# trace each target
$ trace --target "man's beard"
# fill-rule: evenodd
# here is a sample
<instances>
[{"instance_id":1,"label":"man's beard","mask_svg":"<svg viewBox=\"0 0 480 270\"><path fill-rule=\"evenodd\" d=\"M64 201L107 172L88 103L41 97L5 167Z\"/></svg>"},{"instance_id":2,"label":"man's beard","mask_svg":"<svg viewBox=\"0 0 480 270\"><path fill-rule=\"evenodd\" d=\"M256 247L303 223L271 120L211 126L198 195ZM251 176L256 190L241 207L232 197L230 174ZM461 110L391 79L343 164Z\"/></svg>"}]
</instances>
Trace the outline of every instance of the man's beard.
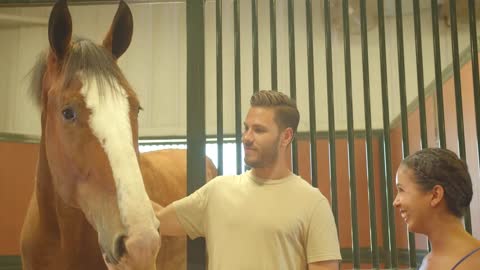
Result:
<instances>
[{"instance_id":1,"label":"man's beard","mask_svg":"<svg viewBox=\"0 0 480 270\"><path fill-rule=\"evenodd\" d=\"M252 161L248 161L246 157L245 155L244 162L251 168L264 168L269 166L274 163L277 160L278 156L278 144L280 139L279 135L273 144L268 148L260 148L262 149L257 148L257 157L256 159Z\"/></svg>"}]
</instances>

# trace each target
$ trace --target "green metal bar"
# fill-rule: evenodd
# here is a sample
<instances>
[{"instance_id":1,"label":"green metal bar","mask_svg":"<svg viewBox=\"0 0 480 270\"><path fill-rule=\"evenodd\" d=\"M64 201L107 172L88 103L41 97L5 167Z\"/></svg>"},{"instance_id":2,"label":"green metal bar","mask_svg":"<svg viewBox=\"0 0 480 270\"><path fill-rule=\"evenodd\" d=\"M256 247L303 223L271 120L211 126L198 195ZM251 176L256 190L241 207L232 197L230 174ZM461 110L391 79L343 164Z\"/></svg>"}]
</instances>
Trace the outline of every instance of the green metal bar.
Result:
<instances>
[{"instance_id":1,"label":"green metal bar","mask_svg":"<svg viewBox=\"0 0 480 270\"><path fill-rule=\"evenodd\" d=\"M433 47L434 51L434 62L436 89L437 115L439 142L441 148L446 148L446 134L445 129L444 110L443 91L442 70L441 66L440 45L439 30L438 9L437 0L431 0L432 16Z\"/></svg>"},{"instance_id":2,"label":"green metal bar","mask_svg":"<svg viewBox=\"0 0 480 270\"><path fill-rule=\"evenodd\" d=\"M296 66L295 59L296 61L295 50L295 40L294 7L294 0L288 0L288 19L289 41L289 49L290 81L290 95L292 99L296 100ZM294 173L298 174L298 152L297 139L295 136L292 142L292 165Z\"/></svg>"},{"instance_id":3,"label":"green metal bar","mask_svg":"<svg viewBox=\"0 0 480 270\"><path fill-rule=\"evenodd\" d=\"M205 32L204 25L204 0L191 0L186 3L187 27L187 122L187 193L191 194L205 183L205 145L206 141L205 128L205 66L204 43ZM206 261L205 242L203 238L193 240L188 240L187 251L187 270L205 270Z\"/></svg>"},{"instance_id":4,"label":"green metal bar","mask_svg":"<svg viewBox=\"0 0 480 270\"><path fill-rule=\"evenodd\" d=\"M309 104L310 135L310 144L311 178L312 184L314 187L318 187L318 181L317 154L316 147L317 143L316 138L316 123L315 100L315 91L314 72L313 51L312 8L312 4L311 0L306 0L306 16L307 38L307 48L308 70L308 82Z\"/></svg>"},{"instance_id":5,"label":"green metal bar","mask_svg":"<svg viewBox=\"0 0 480 270\"><path fill-rule=\"evenodd\" d=\"M469 13L470 35L471 50L472 60L472 69L473 75L474 93L475 111L476 119L477 143L480 153L480 90L478 60L477 33L476 27L476 23L475 4L474 0L469 0Z\"/></svg>"},{"instance_id":6,"label":"green metal bar","mask_svg":"<svg viewBox=\"0 0 480 270\"><path fill-rule=\"evenodd\" d=\"M463 106L461 90L461 84L460 69L459 56L458 35L457 28L456 5L456 1L450 1L451 32L452 51L453 59L454 82L455 88L455 97L456 107L457 123L458 145L460 158L466 162L465 136L464 133ZM468 210L465 216L465 226L467 231L471 234L472 230L470 210Z\"/></svg>"},{"instance_id":7,"label":"green metal bar","mask_svg":"<svg viewBox=\"0 0 480 270\"><path fill-rule=\"evenodd\" d=\"M385 269L393 269L392 264L390 251L389 234L389 215L387 207L390 203L387 198L387 192L380 192L381 200L382 233L383 243L383 249L384 251L382 256ZM380 136L379 134L377 138L379 145L379 151L378 153L380 161L385 160L385 146L381 143L385 141L384 140L383 132ZM380 190L384 191L388 189L387 188L386 177L385 178L386 171L384 166L380 166L381 173L380 176Z\"/></svg>"},{"instance_id":8,"label":"green metal bar","mask_svg":"<svg viewBox=\"0 0 480 270\"><path fill-rule=\"evenodd\" d=\"M223 56L222 23L222 0L217 0L216 3L216 61L217 80L216 82L217 92L217 99L216 103L217 109L217 149L218 155L217 164L217 170L219 175L223 175L223 140L224 136L223 129Z\"/></svg>"},{"instance_id":9,"label":"green metal bar","mask_svg":"<svg viewBox=\"0 0 480 270\"><path fill-rule=\"evenodd\" d=\"M253 66L253 89L254 93L259 91L259 62L258 31L258 0L252 0L251 4L252 8L252 58Z\"/></svg>"},{"instance_id":10,"label":"green metal bar","mask_svg":"<svg viewBox=\"0 0 480 270\"><path fill-rule=\"evenodd\" d=\"M415 42L416 52L417 74L418 99L419 107L420 126L421 136L421 143L422 149L428 147L428 142L426 120L425 98L424 87L423 59L422 46L421 27L420 2L417 0L413 0L414 20Z\"/></svg>"},{"instance_id":11,"label":"green metal bar","mask_svg":"<svg viewBox=\"0 0 480 270\"><path fill-rule=\"evenodd\" d=\"M328 124L329 128L328 131L329 153L330 170L331 198L332 211L337 225L338 227L338 190L336 168L336 147L335 124L334 96L333 73L332 69L333 65L332 60L332 42L331 25L330 4L330 0L324 0L324 16L325 20L324 24L325 28L325 39L326 61L327 96L328 116Z\"/></svg>"},{"instance_id":12,"label":"green metal bar","mask_svg":"<svg viewBox=\"0 0 480 270\"><path fill-rule=\"evenodd\" d=\"M365 142L366 140L367 168L367 174L368 190L370 231L370 247L372 254L372 265L374 269L379 268L379 255L377 234L376 211L375 188L375 183L373 163L374 163L373 156L373 147L371 119L371 106L370 93L369 70L368 47L367 18L366 17L366 0L360 0L361 37L362 61L364 100L365 126L366 134Z\"/></svg>"},{"instance_id":13,"label":"green metal bar","mask_svg":"<svg viewBox=\"0 0 480 270\"><path fill-rule=\"evenodd\" d=\"M241 142L242 134L242 129L241 106L241 74L240 51L240 13L239 0L234 0L234 61L235 69L234 73L235 81L235 123L236 145L236 162L237 174L241 174L243 170L242 165L242 140Z\"/></svg>"},{"instance_id":14,"label":"green metal bar","mask_svg":"<svg viewBox=\"0 0 480 270\"><path fill-rule=\"evenodd\" d=\"M419 118L421 141L421 148L423 149L428 147L428 142L426 120L425 97L424 88L423 61L422 45L421 30L421 25L420 4L418 0L413 0L414 20L415 42L416 50L417 72L417 82L418 98ZM428 241L428 247L430 251L430 244Z\"/></svg>"},{"instance_id":15,"label":"green metal bar","mask_svg":"<svg viewBox=\"0 0 480 270\"><path fill-rule=\"evenodd\" d=\"M271 57L271 81L272 89L274 90L278 90L277 68L277 49L276 28L276 0L270 0L270 35Z\"/></svg>"},{"instance_id":16,"label":"green metal bar","mask_svg":"<svg viewBox=\"0 0 480 270\"><path fill-rule=\"evenodd\" d=\"M349 177L350 189L350 197L352 232L352 242L353 266L356 270L360 268L360 254L358 230L357 198L355 167L355 154L353 116L352 84L351 71L351 60L350 41L349 18L349 0L343 0L342 5L343 23L344 45L345 76L347 111L347 130L348 152Z\"/></svg>"},{"instance_id":17,"label":"green metal bar","mask_svg":"<svg viewBox=\"0 0 480 270\"><path fill-rule=\"evenodd\" d=\"M377 0L378 10L379 38L380 57L382 100L383 128L383 142L384 158L380 159L385 161L384 165L385 171L384 176L386 183L386 191L385 206L381 208L386 210L388 217L388 246L389 252L386 252L387 260L386 268L398 268L398 262L396 240L396 231L395 214L392 203L394 199L393 192L392 166L391 155L390 126L389 104L388 89L388 82L386 54L385 25L384 4L383 0Z\"/></svg>"},{"instance_id":18,"label":"green metal bar","mask_svg":"<svg viewBox=\"0 0 480 270\"><path fill-rule=\"evenodd\" d=\"M395 0L396 6L396 17L397 39L397 45L398 55L400 96L401 109L402 131L402 142L403 158L409 155L408 125L408 117L406 97L405 74L404 51L403 27L402 10L402 0ZM409 261L409 266L412 268L416 268L416 257L415 238L413 233L409 232L408 235Z\"/></svg>"},{"instance_id":19,"label":"green metal bar","mask_svg":"<svg viewBox=\"0 0 480 270\"><path fill-rule=\"evenodd\" d=\"M475 114L476 123L477 139L477 147L480 147L480 88L479 78L478 57L477 36L476 23L475 4L474 0L469 0L469 12L470 34L471 57L472 61L472 74L474 90ZM480 148L478 150L480 153Z\"/></svg>"}]
</instances>

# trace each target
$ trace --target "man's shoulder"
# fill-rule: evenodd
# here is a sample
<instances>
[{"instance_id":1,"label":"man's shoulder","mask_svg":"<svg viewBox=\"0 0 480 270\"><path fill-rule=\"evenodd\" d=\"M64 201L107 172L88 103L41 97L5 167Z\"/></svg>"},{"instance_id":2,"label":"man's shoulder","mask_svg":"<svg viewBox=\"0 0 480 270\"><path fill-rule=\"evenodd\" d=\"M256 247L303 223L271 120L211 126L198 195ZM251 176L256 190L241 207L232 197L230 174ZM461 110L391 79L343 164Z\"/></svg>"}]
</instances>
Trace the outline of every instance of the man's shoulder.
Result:
<instances>
[{"instance_id":1,"label":"man's shoulder","mask_svg":"<svg viewBox=\"0 0 480 270\"><path fill-rule=\"evenodd\" d=\"M297 195L302 197L302 200L310 200L310 202L314 202L314 201L318 202L327 200L326 198L317 187L312 186L309 182L301 177L302 176L292 175L297 179L292 179L292 181L290 181L291 186L288 188L291 188Z\"/></svg>"},{"instance_id":2,"label":"man's shoulder","mask_svg":"<svg viewBox=\"0 0 480 270\"><path fill-rule=\"evenodd\" d=\"M292 175L292 177L297 178L290 182L300 190L307 193L311 193L312 195L316 195L321 192L320 191L317 187L312 186L312 184L307 180L298 175Z\"/></svg>"}]
</instances>

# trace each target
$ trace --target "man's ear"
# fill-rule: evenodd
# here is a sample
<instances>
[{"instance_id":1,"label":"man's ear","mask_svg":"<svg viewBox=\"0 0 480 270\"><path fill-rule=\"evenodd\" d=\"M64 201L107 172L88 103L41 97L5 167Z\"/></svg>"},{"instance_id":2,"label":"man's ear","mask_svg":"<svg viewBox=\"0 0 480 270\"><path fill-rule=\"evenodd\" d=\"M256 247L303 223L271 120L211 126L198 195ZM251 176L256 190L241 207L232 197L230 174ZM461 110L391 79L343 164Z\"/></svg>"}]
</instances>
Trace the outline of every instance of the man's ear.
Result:
<instances>
[{"instance_id":1,"label":"man's ear","mask_svg":"<svg viewBox=\"0 0 480 270\"><path fill-rule=\"evenodd\" d=\"M445 196L445 192L444 188L440 185L436 185L432 188L431 192L432 194L432 198L430 203L432 207L437 207Z\"/></svg>"},{"instance_id":2,"label":"man's ear","mask_svg":"<svg viewBox=\"0 0 480 270\"><path fill-rule=\"evenodd\" d=\"M293 141L294 135L293 129L291 127L287 127L282 133L283 133L282 138L282 145L286 146L290 144Z\"/></svg>"}]
</instances>

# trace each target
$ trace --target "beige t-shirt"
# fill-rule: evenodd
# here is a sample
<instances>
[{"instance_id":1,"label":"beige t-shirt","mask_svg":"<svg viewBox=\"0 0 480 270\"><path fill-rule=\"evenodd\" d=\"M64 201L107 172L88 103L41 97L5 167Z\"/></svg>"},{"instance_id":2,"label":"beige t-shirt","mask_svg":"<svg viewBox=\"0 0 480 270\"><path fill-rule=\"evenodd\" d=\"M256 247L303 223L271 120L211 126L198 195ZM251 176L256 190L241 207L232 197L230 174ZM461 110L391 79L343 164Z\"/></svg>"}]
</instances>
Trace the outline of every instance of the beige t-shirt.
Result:
<instances>
[{"instance_id":1,"label":"beige t-shirt","mask_svg":"<svg viewBox=\"0 0 480 270\"><path fill-rule=\"evenodd\" d=\"M298 176L293 174L285 178L276 180L266 180L257 178L249 171L239 176L223 176L217 177L189 196L173 203L180 221L190 238L205 237L209 259L209 270L302 270L307 269L307 264L312 262L341 259L336 227L328 201L320 192Z\"/></svg>"}]
</instances>

